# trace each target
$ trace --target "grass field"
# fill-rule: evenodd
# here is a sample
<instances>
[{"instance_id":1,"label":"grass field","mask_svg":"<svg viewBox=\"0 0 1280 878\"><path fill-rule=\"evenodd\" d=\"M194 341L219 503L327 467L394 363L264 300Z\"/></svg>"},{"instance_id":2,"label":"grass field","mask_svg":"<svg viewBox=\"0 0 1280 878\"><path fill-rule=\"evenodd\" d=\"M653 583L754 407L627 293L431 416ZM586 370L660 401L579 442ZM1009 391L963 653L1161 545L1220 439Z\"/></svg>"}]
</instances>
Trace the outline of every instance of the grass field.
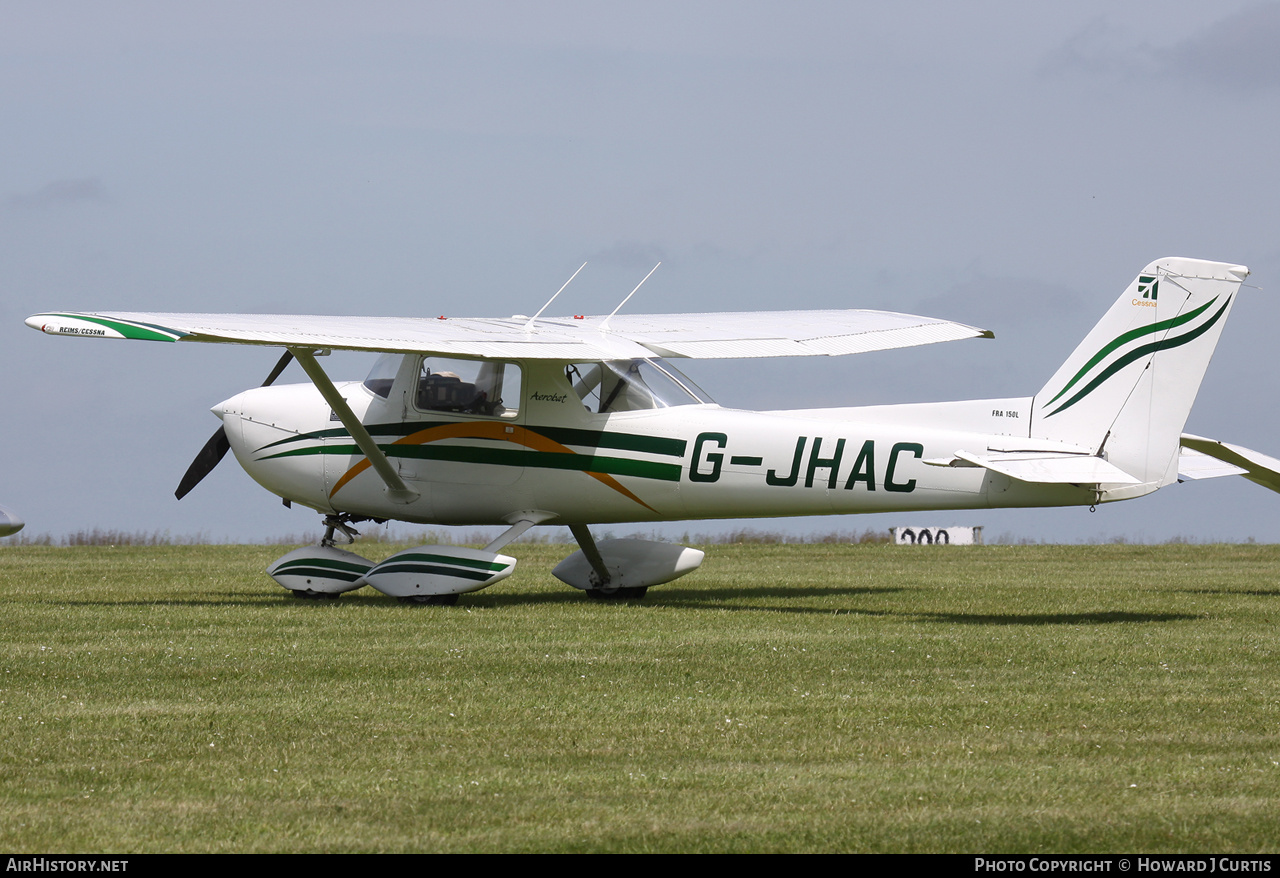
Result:
<instances>
[{"instance_id":1,"label":"grass field","mask_svg":"<svg viewBox=\"0 0 1280 878\"><path fill-rule=\"evenodd\" d=\"M292 600L260 571L284 549L259 546L0 548L0 598L5 606L0 647L0 849L35 852L268 851L629 851L1254 852L1280 849L1280 546L1048 546L918 549L876 545L714 546L700 571L628 605L598 604L551 579L548 570L571 546L515 545L521 565L512 578L453 607L406 607L366 589L329 603ZM396 551L385 545L361 548L371 558Z\"/></svg>"}]
</instances>

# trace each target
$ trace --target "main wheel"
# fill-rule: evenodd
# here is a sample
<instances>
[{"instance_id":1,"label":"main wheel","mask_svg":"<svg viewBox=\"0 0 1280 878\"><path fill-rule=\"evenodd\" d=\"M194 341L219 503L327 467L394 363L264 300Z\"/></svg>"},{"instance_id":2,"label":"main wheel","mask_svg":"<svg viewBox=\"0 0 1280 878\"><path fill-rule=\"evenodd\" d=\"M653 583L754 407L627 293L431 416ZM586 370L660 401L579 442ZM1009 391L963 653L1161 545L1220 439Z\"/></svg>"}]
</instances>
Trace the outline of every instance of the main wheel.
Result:
<instances>
[{"instance_id":1,"label":"main wheel","mask_svg":"<svg viewBox=\"0 0 1280 878\"><path fill-rule=\"evenodd\" d=\"M641 599L647 594L647 587L641 586L634 587L621 587L610 589L589 589L585 591L589 598L601 601L614 601L637 600Z\"/></svg>"},{"instance_id":2,"label":"main wheel","mask_svg":"<svg viewBox=\"0 0 1280 878\"><path fill-rule=\"evenodd\" d=\"M454 605L458 602L459 594L443 594L439 595L416 595L397 598L402 603L407 604L440 606L450 606Z\"/></svg>"}]
</instances>

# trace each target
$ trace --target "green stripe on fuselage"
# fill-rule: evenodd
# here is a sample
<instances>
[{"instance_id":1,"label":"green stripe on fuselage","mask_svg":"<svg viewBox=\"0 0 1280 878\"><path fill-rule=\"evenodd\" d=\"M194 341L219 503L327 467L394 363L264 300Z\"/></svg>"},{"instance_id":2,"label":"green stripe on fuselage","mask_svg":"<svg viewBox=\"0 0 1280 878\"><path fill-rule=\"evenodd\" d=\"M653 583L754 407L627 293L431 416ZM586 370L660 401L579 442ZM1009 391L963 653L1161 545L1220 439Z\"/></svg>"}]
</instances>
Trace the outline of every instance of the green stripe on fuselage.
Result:
<instances>
[{"instance_id":1,"label":"green stripe on fuselage","mask_svg":"<svg viewBox=\"0 0 1280 878\"><path fill-rule=\"evenodd\" d=\"M539 427L528 426L529 430L564 445L599 448L608 448L680 457L684 455L688 443L681 439L634 434L597 431L571 428Z\"/></svg>"},{"instance_id":2,"label":"green stripe on fuselage","mask_svg":"<svg viewBox=\"0 0 1280 878\"><path fill-rule=\"evenodd\" d=\"M493 448L469 446L431 444L418 446L379 445L388 457L532 468L542 468L601 473L679 482L681 465L586 454L535 451L524 449ZM281 452L258 459L267 460L295 456L318 455L362 456L363 452L354 444L305 447Z\"/></svg>"},{"instance_id":3,"label":"green stripe on fuselage","mask_svg":"<svg viewBox=\"0 0 1280 878\"><path fill-rule=\"evenodd\" d=\"M350 436L349 432L343 427L329 429L300 434L272 442L257 449L255 453L259 453L268 449L291 443L312 440L320 440L336 438L345 438ZM425 428L422 422L391 424L366 425L366 429L375 437L403 437L419 431ZM437 426L436 422L427 426Z\"/></svg>"},{"instance_id":4,"label":"green stripe on fuselage","mask_svg":"<svg viewBox=\"0 0 1280 878\"><path fill-rule=\"evenodd\" d=\"M527 430L561 444L592 448L609 448L678 457L683 457L687 446L685 440L673 438L569 428L523 426ZM371 436L400 438L432 428L472 422L462 421L420 421L385 424L366 425ZM349 437L348 430L340 427L288 437L262 446L257 452L295 442ZM473 423L491 423L486 420Z\"/></svg>"}]
</instances>

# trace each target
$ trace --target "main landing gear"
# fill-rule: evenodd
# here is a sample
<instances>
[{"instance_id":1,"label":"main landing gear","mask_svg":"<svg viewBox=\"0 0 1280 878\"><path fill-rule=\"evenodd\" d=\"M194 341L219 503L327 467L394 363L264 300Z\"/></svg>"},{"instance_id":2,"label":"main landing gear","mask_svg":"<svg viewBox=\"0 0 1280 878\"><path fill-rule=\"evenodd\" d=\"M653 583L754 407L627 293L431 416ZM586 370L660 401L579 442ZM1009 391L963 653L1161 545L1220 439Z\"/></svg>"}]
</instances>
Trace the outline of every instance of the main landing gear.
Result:
<instances>
[{"instance_id":1,"label":"main landing gear","mask_svg":"<svg viewBox=\"0 0 1280 878\"><path fill-rule=\"evenodd\" d=\"M408 605L445 606L455 605L460 594L480 590L511 575L517 559L497 552L535 525L553 518L549 513L521 513L501 536L482 549L439 545L425 545L407 549L376 563L336 545L340 540L350 546L359 534L352 525L368 519L343 513L325 516L325 534L319 545L297 549L276 560L266 571L284 588L300 599L330 599L367 585ZM644 599L649 587L671 581L697 568L705 557L701 551L677 545L637 539L615 539L596 542L585 523L569 525L580 549L555 566L553 574L565 583L584 591L590 600L618 602Z\"/></svg>"},{"instance_id":2,"label":"main landing gear","mask_svg":"<svg viewBox=\"0 0 1280 878\"><path fill-rule=\"evenodd\" d=\"M649 587L671 581L698 568L705 554L698 550L677 545L637 539L603 540L598 545L585 524L570 525L570 529L581 549L562 561L553 571L553 575L570 585L584 591L589 598L602 601L626 601L643 599Z\"/></svg>"}]
</instances>

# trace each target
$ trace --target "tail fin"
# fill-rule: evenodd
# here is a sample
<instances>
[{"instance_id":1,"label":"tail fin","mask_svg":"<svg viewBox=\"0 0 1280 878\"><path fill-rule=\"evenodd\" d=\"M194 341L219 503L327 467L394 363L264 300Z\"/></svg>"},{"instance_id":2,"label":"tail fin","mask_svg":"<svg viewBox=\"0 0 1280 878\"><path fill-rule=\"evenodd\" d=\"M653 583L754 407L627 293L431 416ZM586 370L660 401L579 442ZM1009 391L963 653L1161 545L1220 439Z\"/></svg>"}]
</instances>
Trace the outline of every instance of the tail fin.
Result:
<instances>
[{"instance_id":1,"label":"tail fin","mask_svg":"<svg viewBox=\"0 0 1280 878\"><path fill-rule=\"evenodd\" d=\"M1069 442L1089 448L1144 484L1133 493L1143 493L1176 480L1179 438L1241 282L1250 272L1243 266L1180 258L1165 258L1152 263L1144 269L1032 401L1031 437Z\"/></svg>"}]
</instances>

